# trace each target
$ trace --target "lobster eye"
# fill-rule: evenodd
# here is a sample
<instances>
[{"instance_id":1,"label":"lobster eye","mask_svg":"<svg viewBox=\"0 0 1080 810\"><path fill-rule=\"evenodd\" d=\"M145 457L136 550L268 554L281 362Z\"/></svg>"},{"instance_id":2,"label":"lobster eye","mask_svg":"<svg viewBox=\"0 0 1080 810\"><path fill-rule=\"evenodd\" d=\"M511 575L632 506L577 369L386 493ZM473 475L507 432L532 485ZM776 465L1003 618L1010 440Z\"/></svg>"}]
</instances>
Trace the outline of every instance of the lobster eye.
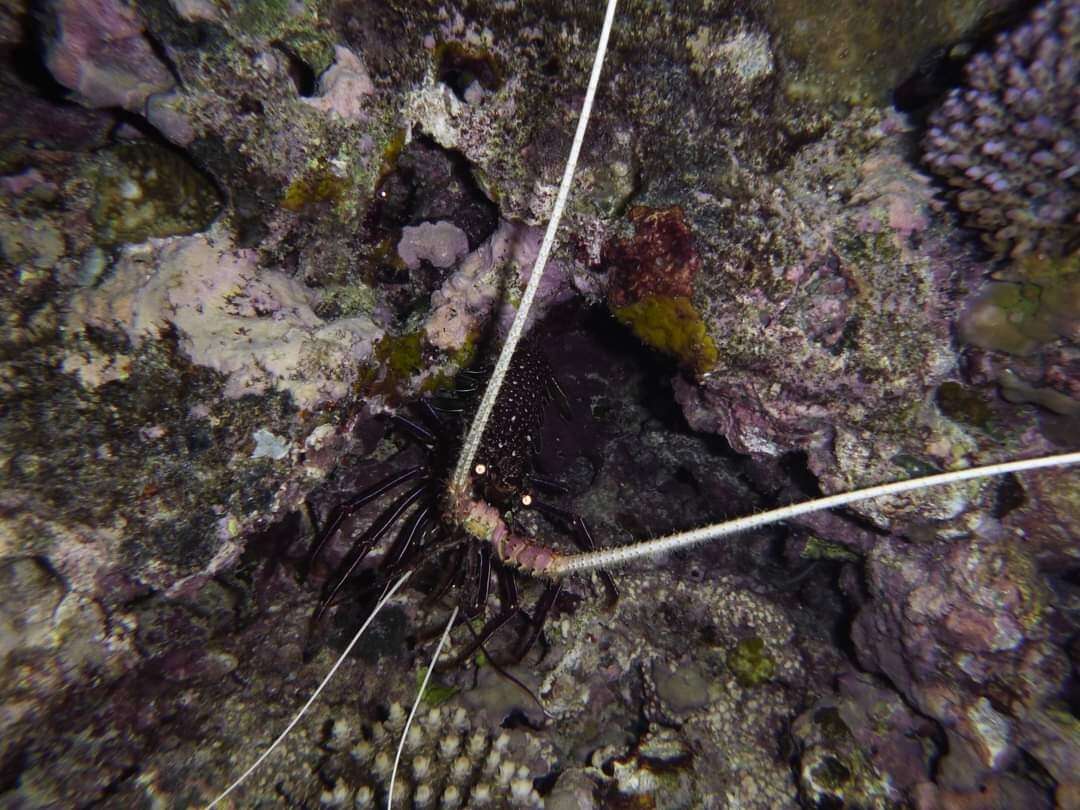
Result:
<instances>
[{"instance_id":1,"label":"lobster eye","mask_svg":"<svg viewBox=\"0 0 1080 810\"><path fill-rule=\"evenodd\" d=\"M475 466L474 471L476 475L484 475L487 471L486 465L482 463L479 463Z\"/></svg>"},{"instance_id":2,"label":"lobster eye","mask_svg":"<svg viewBox=\"0 0 1080 810\"><path fill-rule=\"evenodd\" d=\"M527 507L531 505L533 501L533 499L530 493L526 493L521 496L521 502L523 506Z\"/></svg>"}]
</instances>

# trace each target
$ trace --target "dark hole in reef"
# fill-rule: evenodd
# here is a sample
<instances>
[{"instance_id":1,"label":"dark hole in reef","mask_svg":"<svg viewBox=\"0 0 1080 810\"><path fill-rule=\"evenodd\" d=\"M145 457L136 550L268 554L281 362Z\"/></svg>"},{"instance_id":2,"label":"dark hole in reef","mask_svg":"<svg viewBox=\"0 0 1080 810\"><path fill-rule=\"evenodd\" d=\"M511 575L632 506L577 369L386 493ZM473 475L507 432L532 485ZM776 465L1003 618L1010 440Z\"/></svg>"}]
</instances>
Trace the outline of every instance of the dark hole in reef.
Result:
<instances>
[{"instance_id":1,"label":"dark hole in reef","mask_svg":"<svg viewBox=\"0 0 1080 810\"><path fill-rule=\"evenodd\" d=\"M449 221L467 234L469 250L474 250L493 233L498 224L498 207L487 197L474 178L470 163L461 153L443 148L426 135L416 138L400 151L393 171L385 176L376 191L376 200L368 220L368 242L377 243L389 237L395 245L401 228L426 222Z\"/></svg>"},{"instance_id":2,"label":"dark hole in reef","mask_svg":"<svg viewBox=\"0 0 1080 810\"><path fill-rule=\"evenodd\" d=\"M475 82L486 91L497 91L502 84L502 69L493 55L488 52L455 42L448 42L439 46L436 51L437 68L439 81L449 87L460 100L465 101L468 88Z\"/></svg>"},{"instance_id":3,"label":"dark hole in reef","mask_svg":"<svg viewBox=\"0 0 1080 810\"><path fill-rule=\"evenodd\" d=\"M55 79L47 68L44 60L46 52L40 12L31 12L20 17L21 31L21 39L12 52L12 65L17 78L34 88L43 99L58 103L65 102L69 91Z\"/></svg>"},{"instance_id":4,"label":"dark hole in reef","mask_svg":"<svg viewBox=\"0 0 1080 810\"><path fill-rule=\"evenodd\" d=\"M236 110L241 115L263 116L264 112L264 106L261 100L245 92L236 103Z\"/></svg>"},{"instance_id":5,"label":"dark hole in reef","mask_svg":"<svg viewBox=\"0 0 1080 810\"><path fill-rule=\"evenodd\" d=\"M901 112L914 113L924 112L942 98L949 88L956 86L963 80L963 66L966 60L968 46L965 44L937 50L916 67L915 71L894 88L892 95L894 108Z\"/></svg>"},{"instance_id":6,"label":"dark hole in reef","mask_svg":"<svg viewBox=\"0 0 1080 810\"><path fill-rule=\"evenodd\" d=\"M7 755L0 763L0 794L16 789L19 785L21 775L28 765L28 752L26 748L18 748Z\"/></svg>"},{"instance_id":7,"label":"dark hole in reef","mask_svg":"<svg viewBox=\"0 0 1080 810\"><path fill-rule=\"evenodd\" d=\"M290 47L284 43L277 41L272 44L273 48L286 57L289 75L299 96L307 98L315 94L317 87L317 77L313 69Z\"/></svg>"},{"instance_id":8,"label":"dark hole in reef","mask_svg":"<svg viewBox=\"0 0 1080 810\"><path fill-rule=\"evenodd\" d=\"M558 779L562 772L561 769L554 769L549 773L533 779L533 788L542 796L546 796L551 793Z\"/></svg>"},{"instance_id":9,"label":"dark hole in reef","mask_svg":"<svg viewBox=\"0 0 1080 810\"><path fill-rule=\"evenodd\" d=\"M1010 474L1001 478L996 491L992 515L997 519L1002 519L1011 512L1025 504L1027 500L1026 492L1016 475Z\"/></svg>"},{"instance_id":10,"label":"dark hole in reef","mask_svg":"<svg viewBox=\"0 0 1080 810\"><path fill-rule=\"evenodd\" d=\"M535 727L530 721L527 715L520 709L515 709L504 718L500 725L502 728L510 730L523 728L528 729L535 729Z\"/></svg>"},{"instance_id":11,"label":"dark hole in reef","mask_svg":"<svg viewBox=\"0 0 1080 810\"><path fill-rule=\"evenodd\" d=\"M542 74L549 77L556 77L561 73L562 69L561 62L557 56L552 56L545 61L542 66L541 69Z\"/></svg>"},{"instance_id":12,"label":"dark hole in reef","mask_svg":"<svg viewBox=\"0 0 1080 810\"><path fill-rule=\"evenodd\" d=\"M858 586L862 593L857 594L851 593L840 587L838 581L833 586L843 607L842 611L834 616L830 635L833 642L840 651L852 662L858 664L858 650L852 634L854 620L866 596L865 574L861 565L856 569ZM845 565L856 565L855 564L836 565L837 581Z\"/></svg>"},{"instance_id":13,"label":"dark hole in reef","mask_svg":"<svg viewBox=\"0 0 1080 810\"><path fill-rule=\"evenodd\" d=\"M802 494L810 498L820 497L822 493L820 486L816 477L809 468L808 455L805 451L791 451L786 453L781 457L780 464L782 471L787 475L788 479L798 487Z\"/></svg>"}]
</instances>

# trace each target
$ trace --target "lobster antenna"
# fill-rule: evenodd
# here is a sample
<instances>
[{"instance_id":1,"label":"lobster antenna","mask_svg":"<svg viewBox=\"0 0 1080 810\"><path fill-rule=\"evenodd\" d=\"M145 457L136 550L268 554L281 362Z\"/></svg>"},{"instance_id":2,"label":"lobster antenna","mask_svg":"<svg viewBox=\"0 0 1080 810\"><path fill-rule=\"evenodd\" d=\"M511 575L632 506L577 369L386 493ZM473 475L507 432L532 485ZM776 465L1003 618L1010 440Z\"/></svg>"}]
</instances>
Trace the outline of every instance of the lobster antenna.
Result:
<instances>
[{"instance_id":1,"label":"lobster antenna","mask_svg":"<svg viewBox=\"0 0 1080 810\"><path fill-rule=\"evenodd\" d=\"M566 204L597 88L618 0L608 0L606 13L589 82L574 138L550 219L527 286L463 446L452 480L454 486L460 490L466 489L471 475L471 469L485 428L494 406L517 344L524 330L525 323L554 243L555 236Z\"/></svg>"},{"instance_id":2,"label":"lobster antenna","mask_svg":"<svg viewBox=\"0 0 1080 810\"><path fill-rule=\"evenodd\" d=\"M409 730L427 688L428 683L450 634L460 607L455 606L425 674L403 729L397 750L389 783L387 803L387 810L392 810L394 786L399 765Z\"/></svg>"},{"instance_id":3,"label":"lobster antenna","mask_svg":"<svg viewBox=\"0 0 1080 810\"><path fill-rule=\"evenodd\" d=\"M604 569L642 558L649 558L694 545L814 512L896 494L971 480L1050 467L1064 467L1080 463L1080 452L1069 453L965 469L876 486L782 507L765 512L622 547L560 557L546 572L554 576Z\"/></svg>"},{"instance_id":4,"label":"lobster antenna","mask_svg":"<svg viewBox=\"0 0 1080 810\"><path fill-rule=\"evenodd\" d=\"M207 806L206 810L210 810L247 779L281 743L307 712L338 670L359 640L381 610L404 584L412 573L408 571L393 585L377 603L369 616L359 629L326 675L307 701L284 730L250 767Z\"/></svg>"}]
</instances>

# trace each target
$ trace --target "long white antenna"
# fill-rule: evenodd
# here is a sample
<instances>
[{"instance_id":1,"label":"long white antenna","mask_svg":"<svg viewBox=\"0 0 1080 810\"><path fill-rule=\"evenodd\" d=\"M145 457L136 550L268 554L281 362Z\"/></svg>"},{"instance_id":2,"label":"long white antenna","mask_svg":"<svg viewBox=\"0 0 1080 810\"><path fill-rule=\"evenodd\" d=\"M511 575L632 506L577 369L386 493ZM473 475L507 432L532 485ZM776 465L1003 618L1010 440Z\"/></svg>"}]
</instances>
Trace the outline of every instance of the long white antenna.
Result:
<instances>
[{"instance_id":1,"label":"long white antenna","mask_svg":"<svg viewBox=\"0 0 1080 810\"><path fill-rule=\"evenodd\" d=\"M399 765L409 730L427 688L428 683L450 634L460 607L456 606L453 611L435 651L430 665L425 674L403 729L397 750L389 783L387 803L387 810L391 810L393 799L394 786Z\"/></svg>"},{"instance_id":2,"label":"long white antenna","mask_svg":"<svg viewBox=\"0 0 1080 810\"><path fill-rule=\"evenodd\" d=\"M468 484L472 465L479 447L484 429L491 414L514 351L524 329L525 323L551 251L559 224L566 204L597 88L618 0L608 0L606 13L581 114L554 207L527 286L465 441L453 477L453 484L462 491Z\"/></svg>"},{"instance_id":3,"label":"long white antenna","mask_svg":"<svg viewBox=\"0 0 1080 810\"><path fill-rule=\"evenodd\" d=\"M555 576L607 568L645 557L655 557L669 552L810 513L863 501L920 489L945 485L963 481L1051 467L1063 467L1080 463L1080 452L1070 453L971 468L881 485L778 508L770 511L622 547L568 556L558 559L548 571Z\"/></svg>"},{"instance_id":4,"label":"long white antenna","mask_svg":"<svg viewBox=\"0 0 1080 810\"><path fill-rule=\"evenodd\" d=\"M379 612L404 584L412 572L408 572L400 578L378 602L367 619L363 624L310 697L285 729L249 768L207 806L206 810L210 810L248 778L278 746L299 722L325 688Z\"/></svg>"}]
</instances>

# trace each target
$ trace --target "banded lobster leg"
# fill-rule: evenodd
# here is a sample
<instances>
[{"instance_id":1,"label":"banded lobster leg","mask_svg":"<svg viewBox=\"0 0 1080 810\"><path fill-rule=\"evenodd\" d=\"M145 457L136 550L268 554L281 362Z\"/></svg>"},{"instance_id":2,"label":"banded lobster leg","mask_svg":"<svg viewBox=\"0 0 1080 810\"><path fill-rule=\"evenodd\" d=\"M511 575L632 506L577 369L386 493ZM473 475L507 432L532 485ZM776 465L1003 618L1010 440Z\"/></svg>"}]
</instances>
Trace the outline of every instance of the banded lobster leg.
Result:
<instances>
[{"instance_id":1,"label":"banded lobster leg","mask_svg":"<svg viewBox=\"0 0 1080 810\"><path fill-rule=\"evenodd\" d=\"M336 533L343 522L364 506L401 485L424 475L428 472L426 465L419 465L394 474L377 482L348 501L336 510L333 517L319 533L315 546L309 558L312 563L317 559L327 543Z\"/></svg>"},{"instance_id":2,"label":"banded lobster leg","mask_svg":"<svg viewBox=\"0 0 1080 810\"><path fill-rule=\"evenodd\" d=\"M410 489L381 514L360 540L343 566L343 572L337 578L319 605L313 620L317 624L328 607L360 563L378 542L403 514L429 491L431 480L423 477L420 483ZM402 474L393 478L391 483L385 483L378 487L380 495L408 479ZM414 534L419 522L414 516L409 533ZM378 495L372 495L364 501L369 501ZM320 548L325 542L325 537L320 544Z\"/></svg>"},{"instance_id":3,"label":"banded lobster leg","mask_svg":"<svg viewBox=\"0 0 1080 810\"><path fill-rule=\"evenodd\" d=\"M519 604L519 595L513 573L499 564L495 568L500 594L500 608L498 613L486 622L482 629L474 634L474 639L463 652L444 665L447 670L458 668L471 657L515 616L523 612ZM490 572L490 550L485 548L488 566ZM479 600L474 596L473 603Z\"/></svg>"}]
</instances>

